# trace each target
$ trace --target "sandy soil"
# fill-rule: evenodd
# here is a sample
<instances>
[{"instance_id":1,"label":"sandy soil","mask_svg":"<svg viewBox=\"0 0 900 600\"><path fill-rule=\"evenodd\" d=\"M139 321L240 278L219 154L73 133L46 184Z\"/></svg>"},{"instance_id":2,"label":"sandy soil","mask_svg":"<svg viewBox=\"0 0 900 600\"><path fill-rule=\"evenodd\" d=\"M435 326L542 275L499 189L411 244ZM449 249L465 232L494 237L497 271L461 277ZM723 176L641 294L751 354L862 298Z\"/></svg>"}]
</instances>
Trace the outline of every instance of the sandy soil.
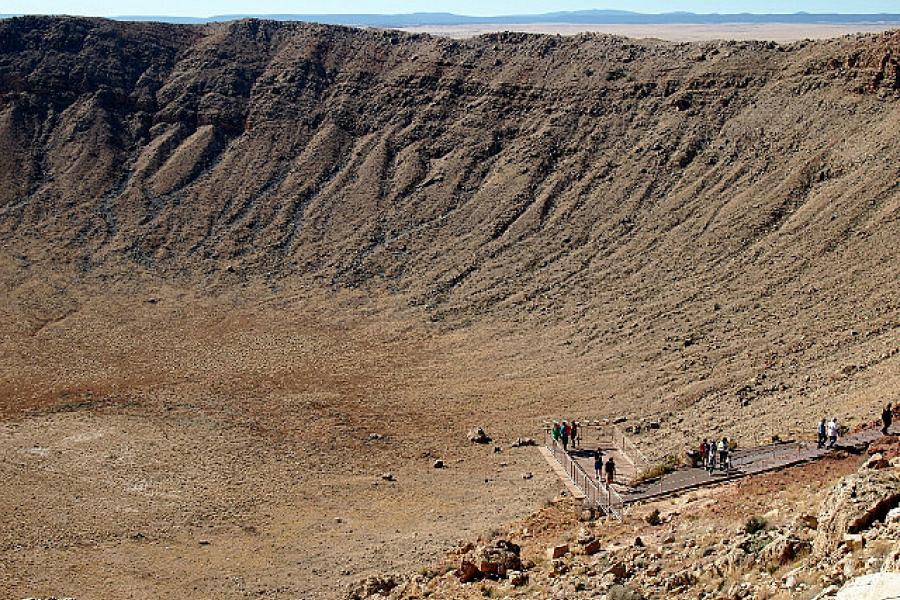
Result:
<instances>
[{"instance_id":1,"label":"sandy soil","mask_svg":"<svg viewBox=\"0 0 900 600\"><path fill-rule=\"evenodd\" d=\"M0 465L6 485L0 507L6 525L0 534L0 595L6 597L44 596L170 598L195 596L295 598L335 597L347 582L374 571L410 570L439 555L461 537L477 535L532 511L560 487L535 449L509 449L515 434L532 434L540 422L535 409L502 411L528 402L527 381L519 381L513 400L504 383L490 388L464 372L477 359L459 338L431 340L382 313L379 306L351 293L328 305L319 300L251 301L232 307L168 290L158 290L155 304L123 297L84 300L78 311L41 329L30 340L4 344L3 381L14 388L2 398L7 419L0 427ZM504 451L467 443L466 428L484 423ZM447 461L445 470L432 467L437 458ZM386 471L395 474L395 483L380 479Z\"/></svg>"}]
</instances>

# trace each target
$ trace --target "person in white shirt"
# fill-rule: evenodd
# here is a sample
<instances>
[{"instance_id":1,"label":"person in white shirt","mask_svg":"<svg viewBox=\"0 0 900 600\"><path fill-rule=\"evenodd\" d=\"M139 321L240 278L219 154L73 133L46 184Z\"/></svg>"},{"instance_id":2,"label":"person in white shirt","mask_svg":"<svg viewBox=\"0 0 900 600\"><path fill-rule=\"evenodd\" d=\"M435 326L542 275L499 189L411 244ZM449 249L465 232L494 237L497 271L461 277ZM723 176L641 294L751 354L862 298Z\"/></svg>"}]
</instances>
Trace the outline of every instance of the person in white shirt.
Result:
<instances>
[{"instance_id":1,"label":"person in white shirt","mask_svg":"<svg viewBox=\"0 0 900 600\"><path fill-rule=\"evenodd\" d=\"M836 443L839 433L839 427L838 422L835 416L828 425L828 435L829 439L827 447L832 449Z\"/></svg>"}]
</instances>

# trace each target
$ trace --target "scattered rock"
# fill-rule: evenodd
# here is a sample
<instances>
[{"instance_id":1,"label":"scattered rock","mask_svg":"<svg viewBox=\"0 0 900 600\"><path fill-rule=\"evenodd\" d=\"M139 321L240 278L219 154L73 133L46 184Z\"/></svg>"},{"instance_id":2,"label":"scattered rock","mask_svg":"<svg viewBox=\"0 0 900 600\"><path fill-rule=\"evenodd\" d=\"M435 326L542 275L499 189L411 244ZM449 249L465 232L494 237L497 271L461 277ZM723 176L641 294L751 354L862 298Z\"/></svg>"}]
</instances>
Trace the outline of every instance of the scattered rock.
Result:
<instances>
[{"instance_id":1,"label":"scattered rock","mask_svg":"<svg viewBox=\"0 0 900 600\"><path fill-rule=\"evenodd\" d=\"M433 468L437 469L441 469L445 467L445 464L443 460L439 459L436 459L433 464Z\"/></svg>"},{"instance_id":2,"label":"scattered rock","mask_svg":"<svg viewBox=\"0 0 900 600\"><path fill-rule=\"evenodd\" d=\"M641 548L645 547L645 543L643 542L642 538L638 536L634 539L633 546L637 548Z\"/></svg>"},{"instance_id":3,"label":"scattered rock","mask_svg":"<svg viewBox=\"0 0 900 600\"><path fill-rule=\"evenodd\" d=\"M594 539L583 546L582 550L584 555L593 555L599 552L602 548L602 544L600 540Z\"/></svg>"},{"instance_id":4,"label":"scattered rock","mask_svg":"<svg viewBox=\"0 0 900 600\"><path fill-rule=\"evenodd\" d=\"M383 440L384 436L378 433L371 433L367 438L371 441Z\"/></svg>"},{"instance_id":5,"label":"scattered rock","mask_svg":"<svg viewBox=\"0 0 900 600\"><path fill-rule=\"evenodd\" d=\"M375 597L385 597L402 583L400 579L397 575L387 575L385 576L370 576L355 583L350 585L344 597L345 600L366 600Z\"/></svg>"},{"instance_id":6,"label":"scattered rock","mask_svg":"<svg viewBox=\"0 0 900 600\"><path fill-rule=\"evenodd\" d=\"M627 566L622 562L614 563L604 571L604 576L610 575L616 583L623 581L626 577L628 572Z\"/></svg>"},{"instance_id":7,"label":"scattered rock","mask_svg":"<svg viewBox=\"0 0 900 600\"><path fill-rule=\"evenodd\" d=\"M893 509L888 512L885 518L885 523L888 524L896 523L900 523L900 507L898 507Z\"/></svg>"},{"instance_id":8,"label":"scattered rock","mask_svg":"<svg viewBox=\"0 0 900 600\"><path fill-rule=\"evenodd\" d=\"M458 579L463 583L468 583L480 579L482 576L480 571L476 565L470 561L463 559L460 566L455 573Z\"/></svg>"},{"instance_id":9,"label":"scattered rock","mask_svg":"<svg viewBox=\"0 0 900 600\"><path fill-rule=\"evenodd\" d=\"M862 534L856 533L848 533L843 536L843 544L849 551L854 552L862 549L865 544L865 540Z\"/></svg>"},{"instance_id":10,"label":"scattered rock","mask_svg":"<svg viewBox=\"0 0 900 600\"><path fill-rule=\"evenodd\" d=\"M519 437L511 445L512 448L527 447L533 446L537 446L537 442L532 438L528 437L523 438Z\"/></svg>"},{"instance_id":11,"label":"scattered rock","mask_svg":"<svg viewBox=\"0 0 900 600\"><path fill-rule=\"evenodd\" d=\"M584 545L594 540L595 536L590 530L585 527L579 529L577 537L577 541L579 545Z\"/></svg>"},{"instance_id":12,"label":"scattered rock","mask_svg":"<svg viewBox=\"0 0 900 600\"><path fill-rule=\"evenodd\" d=\"M814 530L818 528L818 520L815 516L811 515L800 515L797 519L797 523L809 529Z\"/></svg>"},{"instance_id":13,"label":"scattered rock","mask_svg":"<svg viewBox=\"0 0 900 600\"><path fill-rule=\"evenodd\" d=\"M529 480L533 478L533 473L531 472L524 472L522 476L524 480Z\"/></svg>"},{"instance_id":14,"label":"scattered rock","mask_svg":"<svg viewBox=\"0 0 900 600\"><path fill-rule=\"evenodd\" d=\"M892 459L900 457L900 436L892 435L888 435L875 440L869 447L867 451L869 455L880 454L889 464Z\"/></svg>"},{"instance_id":15,"label":"scattered rock","mask_svg":"<svg viewBox=\"0 0 900 600\"><path fill-rule=\"evenodd\" d=\"M889 461L880 453L875 453L869 457L863 465L862 468L867 469L885 469L890 467Z\"/></svg>"},{"instance_id":16,"label":"scattered rock","mask_svg":"<svg viewBox=\"0 0 900 600\"><path fill-rule=\"evenodd\" d=\"M518 587L526 585L528 582L528 574L522 571L515 570L513 571L509 571L507 575L508 582L514 587Z\"/></svg>"},{"instance_id":17,"label":"scattered rock","mask_svg":"<svg viewBox=\"0 0 900 600\"><path fill-rule=\"evenodd\" d=\"M396 479L395 475L391 472L386 472L381 475L381 479L385 481L393 482L397 480Z\"/></svg>"},{"instance_id":18,"label":"scattered rock","mask_svg":"<svg viewBox=\"0 0 900 600\"><path fill-rule=\"evenodd\" d=\"M548 559L556 559L560 558L564 556L569 552L569 548L568 544L560 544L548 548L547 553Z\"/></svg>"}]
</instances>

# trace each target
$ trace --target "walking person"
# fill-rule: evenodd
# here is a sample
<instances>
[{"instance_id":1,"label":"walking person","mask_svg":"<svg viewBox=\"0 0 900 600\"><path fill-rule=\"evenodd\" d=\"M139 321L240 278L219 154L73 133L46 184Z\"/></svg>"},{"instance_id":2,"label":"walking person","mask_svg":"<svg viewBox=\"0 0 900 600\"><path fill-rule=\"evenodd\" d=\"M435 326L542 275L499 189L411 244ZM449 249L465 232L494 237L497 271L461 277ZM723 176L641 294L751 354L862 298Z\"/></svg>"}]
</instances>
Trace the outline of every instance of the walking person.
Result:
<instances>
[{"instance_id":1,"label":"walking person","mask_svg":"<svg viewBox=\"0 0 900 600\"><path fill-rule=\"evenodd\" d=\"M597 449L594 456L594 468L597 481L600 482L601 480L603 464L603 454L601 450Z\"/></svg>"},{"instance_id":2,"label":"walking person","mask_svg":"<svg viewBox=\"0 0 900 600\"><path fill-rule=\"evenodd\" d=\"M828 425L827 431L828 437L828 443L827 448L830 449L834 447L837 441L839 434L839 427L838 422L836 417L834 417Z\"/></svg>"},{"instance_id":3,"label":"walking person","mask_svg":"<svg viewBox=\"0 0 900 600\"><path fill-rule=\"evenodd\" d=\"M614 483L616 471L616 467L615 462L613 457L610 457L606 462L604 467L606 476L606 482L608 486Z\"/></svg>"},{"instance_id":4,"label":"walking person","mask_svg":"<svg viewBox=\"0 0 900 600\"><path fill-rule=\"evenodd\" d=\"M728 465L729 444L727 438L728 437L723 437L718 446L719 460L719 466L723 471L727 471Z\"/></svg>"},{"instance_id":5,"label":"walking person","mask_svg":"<svg viewBox=\"0 0 900 600\"><path fill-rule=\"evenodd\" d=\"M817 427L817 446L820 450L825 447L826 439L826 430L827 428L826 423L826 419L822 418L819 423Z\"/></svg>"},{"instance_id":6,"label":"walking person","mask_svg":"<svg viewBox=\"0 0 900 600\"><path fill-rule=\"evenodd\" d=\"M564 420L561 426L561 435L563 447L565 452L568 452L568 446L570 433L570 429L569 424Z\"/></svg>"},{"instance_id":7,"label":"walking person","mask_svg":"<svg viewBox=\"0 0 900 600\"><path fill-rule=\"evenodd\" d=\"M578 424L574 419L571 424L571 440L573 449L577 448L578 444Z\"/></svg>"},{"instance_id":8,"label":"walking person","mask_svg":"<svg viewBox=\"0 0 900 600\"><path fill-rule=\"evenodd\" d=\"M882 412L881 418L883 425L882 430L881 430L884 435L888 435L889 430L891 426L893 418L892 405L890 402L885 407Z\"/></svg>"}]
</instances>

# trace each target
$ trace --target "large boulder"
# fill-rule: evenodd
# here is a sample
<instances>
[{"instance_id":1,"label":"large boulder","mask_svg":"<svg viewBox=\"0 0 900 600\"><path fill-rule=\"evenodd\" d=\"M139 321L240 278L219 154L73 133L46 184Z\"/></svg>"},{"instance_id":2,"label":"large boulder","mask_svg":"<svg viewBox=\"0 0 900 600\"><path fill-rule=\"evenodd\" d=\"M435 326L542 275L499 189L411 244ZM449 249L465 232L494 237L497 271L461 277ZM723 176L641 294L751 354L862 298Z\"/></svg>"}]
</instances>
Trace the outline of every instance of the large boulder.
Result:
<instances>
[{"instance_id":1,"label":"large boulder","mask_svg":"<svg viewBox=\"0 0 900 600\"><path fill-rule=\"evenodd\" d=\"M855 578L845 584L835 596L835 600L895 600L900 597L900 573L892 572L882 572Z\"/></svg>"},{"instance_id":2,"label":"large boulder","mask_svg":"<svg viewBox=\"0 0 900 600\"><path fill-rule=\"evenodd\" d=\"M855 534L864 531L877 521L883 521L888 513L900 503L900 469L872 470L867 469L843 478L834 486L823 502L818 518L818 526L814 540L813 553L816 557L826 556L838 547L845 538L846 534Z\"/></svg>"},{"instance_id":3,"label":"large boulder","mask_svg":"<svg viewBox=\"0 0 900 600\"><path fill-rule=\"evenodd\" d=\"M505 578L510 571L522 571L523 567L520 558L520 548L517 544L504 540L499 540L492 544L481 548L478 552L478 560L479 569L483 575L490 578L499 579Z\"/></svg>"}]
</instances>

